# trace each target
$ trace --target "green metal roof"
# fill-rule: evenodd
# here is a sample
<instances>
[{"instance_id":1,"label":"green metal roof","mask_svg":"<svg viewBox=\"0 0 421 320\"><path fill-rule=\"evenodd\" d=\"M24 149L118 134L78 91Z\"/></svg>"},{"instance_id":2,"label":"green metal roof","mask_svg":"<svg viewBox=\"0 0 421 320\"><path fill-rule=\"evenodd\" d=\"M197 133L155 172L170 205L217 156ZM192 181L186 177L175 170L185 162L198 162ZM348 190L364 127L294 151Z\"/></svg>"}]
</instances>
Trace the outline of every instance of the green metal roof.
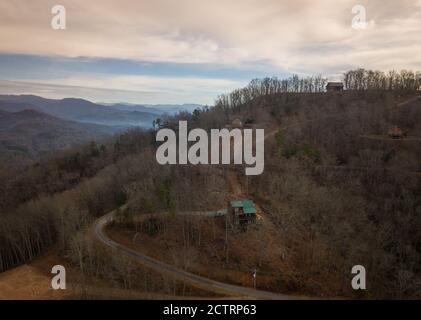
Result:
<instances>
[{"instance_id":1,"label":"green metal roof","mask_svg":"<svg viewBox=\"0 0 421 320\"><path fill-rule=\"evenodd\" d=\"M243 208L244 213L247 214L256 214L256 209L253 201L251 200L246 199L242 200L236 200L230 201L230 205L235 208Z\"/></svg>"},{"instance_id":2,"label":"green metal roof","mask_svg":"<svg viewBox=\"0 0 421 320\"><path fill-rule=\"evenodd\" d=\"M246 200L242 200L243 206L246 207L253 207L254 209L254 204L252 200L244 199Z\"/></svg>"},{"instance_id":3,"label":"green metal roof","mask_svg":"<svg viewBox=\"0 0 421 320\"><path fill-rule=\"evenodd\" d=\"M234 201L230 201L230 205L235 208L238 208L243 207L243 204L241 200L232 200Z\"/></svg>"},{"instance_id":4,"label":"green metal roof","mask_svg":"<svg viewBox=\"0 0 421 320\"><path fill-rule=\"evenodd\" d=\"M244 207L244 209L243 209L245 214L256 214L256 209L253 207Z\"/></svg>"}]
</instances>

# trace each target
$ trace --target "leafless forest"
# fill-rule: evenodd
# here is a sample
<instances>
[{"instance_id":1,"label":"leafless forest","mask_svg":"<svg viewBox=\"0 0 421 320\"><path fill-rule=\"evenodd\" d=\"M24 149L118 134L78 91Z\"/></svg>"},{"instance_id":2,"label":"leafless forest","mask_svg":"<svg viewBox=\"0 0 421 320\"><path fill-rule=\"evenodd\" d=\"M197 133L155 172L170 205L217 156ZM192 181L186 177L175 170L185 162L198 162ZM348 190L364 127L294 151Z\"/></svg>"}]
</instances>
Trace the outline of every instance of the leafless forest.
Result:
<instances>
[{"instance_id":1,"label":"leafless forest","mask_svg":"<svg viewBox=\"0 0 421 320\"><path fill-rule=\"evenodd\" d=\"M345 92L327 94L324 90L327 80L321 76L302 78L295 76L285 80L270 78L252 80L248 86L217 97L215 106L154 120L155 128L174 127L178 120L187 120L190 128L222 128L237 116L245 123L274 133L265 143L265 172L259 176L245 178L243 168L236 167L242 188L265 210L274 225L282 252L274 249L272 254L282 257L283 272L279 272L279 283L289 291L312 295L356 297L349 286L352 265L363 264L367 269L368 296L374 298L421 298L421 124L420 73L409 71L383 73L361 69L347 72L344 76ZM9 161L0 165L0 272L30 261L53 246L86 275L111 278L126 287L139 287L145 290L165 289L167 293L179 286L146 272L136 278L129 278L128 268L135 268L121 259L107 259L103 251L86 243L86 231L96 218L126 203L130 203L129 209L123 212L127 219L136 214L167 211L175 215L181 211L214 209L225 202L224 193L228 191L227 172L219 167L182 165L161 167L155 160L155 130L130 130L107 140L63 151L29 162ZM195 245L182 245L181 251L205 248L207 244L202 238L200 245L195 221L182 220L181 226L190 226L184 230ZM393 139L387 134L392 127L399 127L405 134L402 139Z\"/></svg>"}]
</instances>

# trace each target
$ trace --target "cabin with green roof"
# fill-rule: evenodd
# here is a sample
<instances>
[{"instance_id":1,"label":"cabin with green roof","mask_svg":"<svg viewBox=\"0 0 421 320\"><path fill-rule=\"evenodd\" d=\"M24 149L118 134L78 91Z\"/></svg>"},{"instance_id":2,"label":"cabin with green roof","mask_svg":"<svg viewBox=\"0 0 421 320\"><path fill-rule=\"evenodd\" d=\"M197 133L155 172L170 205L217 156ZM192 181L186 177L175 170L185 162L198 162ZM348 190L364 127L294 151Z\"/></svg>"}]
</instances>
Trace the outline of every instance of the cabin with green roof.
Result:
<instances>
[{"instance_id":1,"label":"cabin with green roof","mask_svg":"<svg viewBox=\"0 0 421 320\"><path fill-rule=\"evenodd\" d=\"M233 225L242 225L255 223L256 219L256 213L257 213L255 205L253 201L246 199L241 200L235 200L229 201L228 206L228 214Z\"/></svg>"}]
</instances>

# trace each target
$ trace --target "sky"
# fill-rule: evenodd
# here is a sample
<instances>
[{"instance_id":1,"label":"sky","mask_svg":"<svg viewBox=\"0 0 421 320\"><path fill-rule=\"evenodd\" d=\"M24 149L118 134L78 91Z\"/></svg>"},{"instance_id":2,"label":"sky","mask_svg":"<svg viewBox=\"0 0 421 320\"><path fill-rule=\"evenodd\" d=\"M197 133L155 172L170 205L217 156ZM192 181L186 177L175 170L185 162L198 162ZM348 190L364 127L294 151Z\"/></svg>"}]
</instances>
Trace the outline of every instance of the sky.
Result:
<instances>
[{"instance_id":1,"label":"sky","mask_svg":"<svg viewBox=\"0 0 421 320\"><path fill-rule=\"evenodd\" d=\"M421 70L421 0L367 0L363 1L343 0L176 0L53 0L0 0L0 94L34 94L52 98L77 97L99 102L123 102L151 104L197 103L211 105L218 95L246 85L252 79L268 76L287 77L293 74L306 75L321 74L338 81L344 71L360 67L385 71L404 69ZM51 8L60 4L66 9L66 29L54 30L51 25L54 15ZM365 28L355 29L352 22L358 13L352 11L356 5L362 5L366 14Z\"/></svg>"}]
</instances>

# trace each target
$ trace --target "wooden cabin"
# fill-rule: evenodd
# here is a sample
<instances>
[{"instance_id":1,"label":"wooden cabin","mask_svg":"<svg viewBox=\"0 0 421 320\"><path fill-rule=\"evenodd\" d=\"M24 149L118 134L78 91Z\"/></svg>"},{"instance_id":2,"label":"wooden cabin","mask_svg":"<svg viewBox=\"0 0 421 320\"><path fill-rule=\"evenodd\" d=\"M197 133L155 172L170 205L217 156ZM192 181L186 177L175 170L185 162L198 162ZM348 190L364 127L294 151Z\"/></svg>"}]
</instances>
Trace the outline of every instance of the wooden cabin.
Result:
<instances>
[{"instance_id":1,"label":"wooden cabin","mask_svg":"<svg viewBox=\"0 0 421 320\"><path fill-rule=\"evenodd\" d=\"M341 82L328 82L328 84L326 86L326 91L329 92L338 92L343 91L344 87L343 83Z\"/></svg>"},{"instance_id":2,"label":"wooden cabin","mask_svg":"<svg viewBox=\"0 0 421 320\"><path fill-rule=\"evenodd\" d=\"M235 118L232 122L231 124L232 128L241 128L243 127L243 123L242 122L239 118Z\"/></svg>"},{"instance_id":3,"label":"wooden cabin","mask_svg":"<svg viewBox=\"0 0 421 320\"><path fill-rule=\"evenodd\" d=\"M241 120L242 119L236 118L234 118L229 124L225 125L225 128L232 129L241 129L243 128L243 124Z\"/></svg>"},{"instance_id":4,"label":"wooden cabin","mask_svg":"<svg viewBox=\"0 0 421 320\"><path fill-rule=\"evenodd\" d=\"M243 225L252 224L256 222L257 213L254 202L251 200L245 199L243 200L237 200L229 201L228 206L228 215L230 220L233 225Z\"/></svg>"}]
</instances>

